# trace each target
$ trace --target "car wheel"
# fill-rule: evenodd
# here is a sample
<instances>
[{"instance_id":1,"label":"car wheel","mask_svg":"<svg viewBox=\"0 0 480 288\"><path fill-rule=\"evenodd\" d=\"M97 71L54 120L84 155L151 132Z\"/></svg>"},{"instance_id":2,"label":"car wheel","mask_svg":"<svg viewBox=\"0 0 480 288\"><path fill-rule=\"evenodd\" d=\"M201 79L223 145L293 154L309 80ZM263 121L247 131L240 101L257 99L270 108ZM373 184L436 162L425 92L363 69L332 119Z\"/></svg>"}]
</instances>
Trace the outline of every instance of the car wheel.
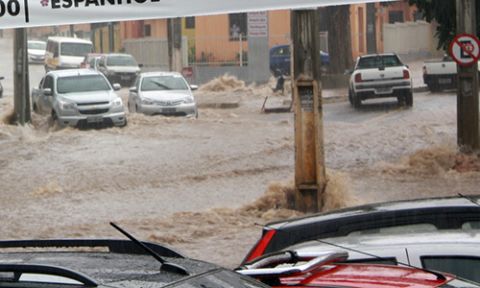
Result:
<instances>
[{"instance_id":1,"label":"car wheel","mask_svg":"<svg viewBox=\"0 0 480 288\"><path fill-rule=\"evenodd\" d=\"M353 98L353 93L351 89L349 89L348 94L348 98L349 102L353 107L354 103Z\"/></svg>"},{"instance_id":2,"label":"car wheel","mask_svg":"<svg viewBox=\"0 0 480 288\"><path fill-rule=\"evenodd\" d=\"M38 113L38 108L36 104L34 102L33 107L33 111L36 113Z\"/></svg>"},{"instance_id":3,"label":"car wheel","mask_svg":"<svg viewBox=\"0 0 480 288\"><path fill-rule=\"evenodd\" d=\"M362 104L361 101L360 97L353 92L352 95L353 100L353 104L354 108L358 109L359 108L360 108Z\"/></svg>"},{"instance_id":4,"label":"car wheel","mask_svg":"<svg viewBox=\"0 0 480 288\"><path fill-rule=\"evenodd\" d=\"M413 94L411 91L409 92L405 95L405 103L407 107L412 107L413 105Z\"/></svg>"},{"instance_id":5,"label":"car wheel","mask_svg":"<svg viewBox=\"0 0 480 288\"><path fill-rule=\"evenodd\" d=\"M126 127L128 123L127 118L125 118L125 120L123 124L121 125L118 126L120 127Z\"/></svg>"}]
</instances>

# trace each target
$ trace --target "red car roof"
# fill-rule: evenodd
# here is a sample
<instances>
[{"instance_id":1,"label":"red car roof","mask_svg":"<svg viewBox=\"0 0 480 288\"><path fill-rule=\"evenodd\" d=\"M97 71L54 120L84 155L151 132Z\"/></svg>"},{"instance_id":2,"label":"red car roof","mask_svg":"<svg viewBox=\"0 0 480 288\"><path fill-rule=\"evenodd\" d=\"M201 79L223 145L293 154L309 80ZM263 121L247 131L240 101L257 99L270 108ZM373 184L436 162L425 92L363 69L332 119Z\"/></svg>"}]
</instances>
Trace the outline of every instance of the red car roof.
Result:
<instances>
[{"instance_id":1,"label":"red car roof","mask_svg":"<svg viewBox=\"0 0 480 288\"><path fill-rule=\"evenodd\" d=\"M281 283L278 287L283 287L288 285L289 288L293 286L298 287L310 287L321 286L370 288L374 287L387 288L393 287L416 288L437 287L446 283L454 279L451 275L444 275L446 279L443 279L432 273L419 269L404 267L383 265L367 264L336 264L321 267L322 269L316 271L305 275L289 277L284 277L280 279Z\"/></svg>"}]
</instances>

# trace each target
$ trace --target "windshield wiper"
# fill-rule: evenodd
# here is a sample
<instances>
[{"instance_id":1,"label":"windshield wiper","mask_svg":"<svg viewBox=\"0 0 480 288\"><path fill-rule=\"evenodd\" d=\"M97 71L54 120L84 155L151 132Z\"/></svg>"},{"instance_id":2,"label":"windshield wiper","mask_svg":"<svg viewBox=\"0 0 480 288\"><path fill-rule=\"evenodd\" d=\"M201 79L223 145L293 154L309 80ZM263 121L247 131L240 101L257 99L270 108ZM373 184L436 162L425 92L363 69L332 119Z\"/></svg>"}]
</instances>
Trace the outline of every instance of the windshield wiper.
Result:
<instances>
[{"instance_id":1,"label":"windshield wiper","mask_svg":"<svg viewBox=\"0 0 480 288\"><path fill-rule=\"evenodd\" d=\"M166 90L170 90L172 89L168 86L159 82L152 80L153 83L160 87L164 88Z\"/></svg>"},{"instance_id":2,"label":"windshield wiper","mask_svg":"<svg viewBox=\"0 0 480 288\"><path fill-rule=\"evenodd\" d=\"M112 222L110 222L111 227L112 226L128 238L134 243L136 244L162 264L160 270L174 273L184 275L190 275L190 273L183 267L179 265L172 263L168 262L164 259L158 254L150 248L143 243L138 240L133 236Z\"/></svg>"}]
</instances>

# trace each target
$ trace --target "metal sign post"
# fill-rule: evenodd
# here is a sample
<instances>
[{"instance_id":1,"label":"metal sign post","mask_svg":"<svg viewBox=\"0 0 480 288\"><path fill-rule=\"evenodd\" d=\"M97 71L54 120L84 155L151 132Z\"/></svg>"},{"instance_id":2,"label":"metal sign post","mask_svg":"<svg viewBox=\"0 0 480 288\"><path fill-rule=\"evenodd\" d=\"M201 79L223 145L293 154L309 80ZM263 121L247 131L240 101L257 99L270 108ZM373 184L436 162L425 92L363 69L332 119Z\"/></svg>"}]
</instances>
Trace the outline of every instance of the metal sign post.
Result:
<instances>
[{"instance_id":1,"label":"metal sign post","mask_svg":"<svg viewBox=\"0 0 480 288\"><path fill-rule=\"evenodd\" d=\"M15 122L21 125L25 125L26 123L31 122L30 103L30 99L29 95L30 91L29 84L29 73L27 49L27 37L26 28L16 28L14 36L14 114Z\"/></svg>"},{"instance_id":2,"label":"metal sign post","mask_svg":"<svg viewBox=\"0 0 480 288\"><path fill-rule=\"evenodd\" d=\"M323 138L323 113L322 109L320 59L319 30L318 32L319 22L317 10L297 10L292 13L291 27L293 44L293 79L292 83L295 108L295 182L296 188L295 205L297 210L308 212L317 212L323 207L323 194L326 184Z\"/></svg>"},{"instance_id":3,"label":"metal sign post","mask_svg":"<svg viewBox=\"0 0 480 288\"><path fill-rule=\"evenodd\" d=\"M480 54L480 47L476 34L476 25L475 4L475 0L456 0L457 33L459 34L450 45L450 51L451 55L457 63L457 135L457 140L460 150L466 152L478 151L480 144L479 118L478 73L478 61Z\"/></svg>"}]
</instances>

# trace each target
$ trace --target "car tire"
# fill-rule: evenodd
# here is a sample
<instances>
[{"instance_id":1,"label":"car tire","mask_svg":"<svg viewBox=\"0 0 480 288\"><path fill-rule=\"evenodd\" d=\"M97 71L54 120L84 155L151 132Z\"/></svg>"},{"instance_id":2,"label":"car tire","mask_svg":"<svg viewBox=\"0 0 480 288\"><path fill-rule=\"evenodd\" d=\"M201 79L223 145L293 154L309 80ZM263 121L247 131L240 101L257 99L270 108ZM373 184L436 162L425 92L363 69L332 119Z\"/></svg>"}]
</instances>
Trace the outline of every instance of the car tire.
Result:
<instances>
[{"instance_id":1,"label":"car tire","mask_svg":"<svg viewBox=\"0 0 480 288\"><path fill-rule=\"evenodd\" d=\"M360 97L353 92L352 95L354 109L355 108L357 109L361 107L362 103Z\"/></svg>"},{"instance_id":2,"label":"car tire","mask_svg":"<svg viewBox=\"0 0 480 288\"><path fill-rule=\"evenodd\" d=\"M353 95L353 93L351 89L349 89L348 94L348 99L351 106L354 106Z\"/></svg>"},{"instance_id":3,"label":"car tire","mask_svg":"<svg viewBox=\"0 0 480 288\"><path fill-rule=\"evenodd\" d=\"M38 108L36 104L34 102L33 107L33 111L38 114Z\"/></svg>"},{"instance_id":4,"label":"car tire","mask_svg":"<svg viewBox=\"0 0 480 288\"><path fill-rule=\"evenodd\" d=\"M412 107L413 105L413 95L412 91L410 91L405 95L404 102L405 100L405 105L408 107Z\"/></svg>"}]
</instances>

